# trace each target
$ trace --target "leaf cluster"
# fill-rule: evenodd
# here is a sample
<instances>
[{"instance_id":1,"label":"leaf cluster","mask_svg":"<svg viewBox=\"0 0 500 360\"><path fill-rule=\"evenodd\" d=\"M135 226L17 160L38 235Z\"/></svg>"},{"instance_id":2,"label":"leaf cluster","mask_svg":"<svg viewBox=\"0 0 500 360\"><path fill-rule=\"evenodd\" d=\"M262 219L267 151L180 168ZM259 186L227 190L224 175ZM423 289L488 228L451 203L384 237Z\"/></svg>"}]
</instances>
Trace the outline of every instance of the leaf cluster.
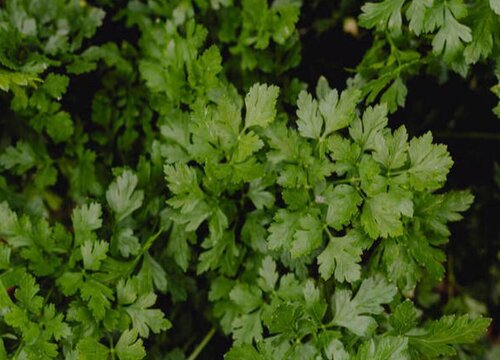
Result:
<instances>
[{"instance_id":1,"label":"leaf cluster","mask_svg":"<svg viewBox=\"0 0 500 360\"><path fill-rule=\"evenodd\" d=\"M0 154L0 359L140 359L144 358L195 359L214 333L232 340L231 349L218 350L215 356L230 359L427 359L451 356L479 340L491 320L470 315L447 315L437 319L419 309L419 283L433 288L445 279L445 246L450 236L449 223L460 220L473 201L471 192L443 189L453 162L445 145L434 143L431 132L411 137L404 126L391 130L388 115L404 103L406 72L413 73L431 57L456 71L493 55L497 49L484 30L470 29L458 20L479 26L479 15L469 15L461 1L386 1L365 4L359 23L375 32L377 39L344 91L333 90L324 76L319 79L314 94L287 73L300 62L299 0L259 0L129 1L123 6L100 0L103 10L81 1L6 0L0 9L0 102L8 111L1 115ZM139 37L101 43L92 38L98 27L113 17L128 31L136 31ZM90 95L79 88L86 76L96 80L96 87ZM422 56L419 43L432 37L433 52ZM493 18L497 10L494 0L480 8ZM192 346L205 327L213 327L197 347ZM410 38L412 46L402 51L397 46ZM390 43L391 55L384 59L385 42ZM378 96L392 82L379 100Z\"/></svg>"}]
</instances>

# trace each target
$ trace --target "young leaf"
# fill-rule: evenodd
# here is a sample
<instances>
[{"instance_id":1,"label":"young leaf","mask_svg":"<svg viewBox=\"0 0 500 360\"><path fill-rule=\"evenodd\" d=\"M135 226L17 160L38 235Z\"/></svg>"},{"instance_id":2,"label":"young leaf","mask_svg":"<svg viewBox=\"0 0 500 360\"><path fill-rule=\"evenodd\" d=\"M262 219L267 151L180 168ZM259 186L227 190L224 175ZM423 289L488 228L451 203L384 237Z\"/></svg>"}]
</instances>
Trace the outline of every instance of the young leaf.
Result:
<instances>
[{"instance_id":1,"label":"young leaf","mask_svg":"<svg viewBox=\"0 0 500 360\"><path fill-rule=\"evenodd\" d=\"M322 132L323 122L322 118L319 112L319 106L317 100L313 99L310 93L303 91L299 94L297 102L297 116L298 118L297 123L299 131L302 136L307 138L318 139L320 138Z\"/></svg>"},{"instance_id":2,"label":"young leaf","mask_svg":"<svg viewBox=\"0 0 500 360\"><path fill-rule=\"evenodd\" d=\"M123 332L116 344L115 350L119 360L138 360L142 359L146 357L146 353L143 344L142 339L138 339L138 331L135 329L131 329Z\"/></svg>"},{"instance_id":3,"label":"young leaf","mask_svg":"<svg viewBox=\"0 0 500 360\"><path fill-rule=\"evenodd\" d=\"M273 122L276 115L276 103L279 92L279 88L273 85L269 86L264 84L256 84L252 86L245 99L246 110L245 125L247 127L258 126L265 128Z\"/></svg>"},{"instance_id":4,"label":"young leaf","mask_svg":"<svg viewBox=\"0 0 500 360\"><path fill-rule=\"evenodd\" d=\"M106 193L106 198L110 206L115 213L116 221L119 222L128 216L142 205L144 196L143 190L136 190L138 179L136 175L129 170L125 170L109 187Z\"/></svg>"},{"instance_id":5,"label":"young leaf","mask_svg":"<svg viewBox=\"0 0 500 360\"><path fill-rule=\"evenodd\" d=\"M109 248L109 244L104 241L86 241L81 247L81 252L85 268L91 270L99 270L102 261L107 257L107 253Z\"/></svg>"},{"instance_id":6,"label":"young leaf","mask_svg":"<svg viewBox=\"0 0 500 360\"><path fill-rule=\"evenodd\" d=\"M403 0L385 0L378 3L367 3L361 7L362 13L359 18L361 26L368 28L377 28L377 30L382 31L386 28L393 30L399 30L402 24L401 9L405 1Z\"/></svg>"},{"instance_id":7,"label":"young leaf","mask_svg":"<svg viewBox=\"0 0 500 360\"><path fill-rule=\"evenodd\" d=\"M328 204L328 209L326 217L326 222L336 230L341 230L343 226L349 223L351 219L358 211L358 206L362 203L362 199L358 192L353 186L342 184L334 187L332 191L327 193L325 197Z\"/></svg>"},{"instance_id":8,"label":"young leaf","mask_svg":"<svg viewBox=\"0 0 500 360\"><path fill-rule=\"evenodd\" d=\"M408 172L411 184L415 189L420 191L426 189L434 190L440 187L444 182L453 162L449 154L445 145L438 145L432 144L432 134L429 132L418 138L415 138L410 141L408 152L410 160L410 168Z\"/></svg>"},{"instance_id":9,"label":"young leaf","mask_svg":"<svg viewBox=\"0 0 500 360\"><path fill-rule=\"evenodd\" d=\"M149 330L156 334L162 331L169 329L171 326L170 322L164 318L163 313L158 309L151 309L149 308L155 304L157 296L153 293L148 293L150 294L140 296L135 303L127 307L126 310L130 317L133 325L141 337L147 338L149 335Z\"/></svg>"},{"instance_id":10,"label":"young leaf","mask_svg":"<svg viewBox=\"0 0 500 360\"><path fill-rule=\"evenodd\" d=\"M319 271L323 279L328 280L332 274L335 274L335 279L341 282L346 281L350 283L359 280L361 273L361 267L359 263L361 260L361 256L363 249L360 243L359 238L361 234L355 231L350 231L348 234L342 237L331 237L327 246L323 252L319 255L317 259L319 267Z\"/></svg>"},{"instance_id":11,"label":"young leaf","mask_svg":"<svg viewBox=\"0 0 500 360\"><path fill-rule=\"evenodd\" d=\"M413 329L417 324L417 313L415 308L410 300L406 300L397 306L394 311L389 318L389 322L392 327L396 333L402 335Z\"/></svg>"}]
</instances>

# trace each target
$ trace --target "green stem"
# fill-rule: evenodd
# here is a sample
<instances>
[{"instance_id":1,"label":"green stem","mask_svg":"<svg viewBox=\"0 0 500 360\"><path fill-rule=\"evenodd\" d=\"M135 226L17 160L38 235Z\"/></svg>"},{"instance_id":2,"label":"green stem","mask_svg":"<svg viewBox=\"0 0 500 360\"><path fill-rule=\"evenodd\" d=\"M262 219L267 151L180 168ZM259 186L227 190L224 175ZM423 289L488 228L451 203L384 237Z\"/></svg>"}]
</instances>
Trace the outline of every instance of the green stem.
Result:
<instances>
[{"instance_id":1,"label":"green stem","mask_svg":"<svg viewBox=\"0 0 500 360\"><path fill-rule=\"evenodd\" d=\"M207 333L203 339L194 350L190 355L187 360L195 360L197 357L202 351L206 346L214 335L216 331L216 327L212 327L208 333Z\"/></svg>"},{"instance_id":2,"label":"green stem","mask_svg":"<svg viewBox=\"0 0 500 360\"><path fill-rule=\"evenodd\" d=\"M51 286L51 287L47 293L44 299L44 304L48 304L47 303L51 295L54 290L54 286Z\"/></svg>"},{"instance_id":3,"label":"green stem","mask_svg":"<svg viewBox=\"0 0 500 360\"><path fill-rule=\"evenodd\" d=\"M112 335L110 334L108 334L108 337L110 345L110 352L112 360L114 360L116 359L115 352L114 344Z\"/></svg>"},{"instance_id":4,"label":"green stem","mask_svg":"<svg viewBox=\"0 0 500 360\"><path fill-rule=\"evenodd\" d=\"M391 55L394 55L395 58L399 68L401 65L399 54L399 50L395 44L389 32L386 32L386 38L388 41L390 45L391 51Z\"/></svg>"},{"instance_id":5,"label":"green stem","mask_svg":"<svg viewBox=\"0 0 500 360\"><path fill-rule=\"evenodd\" d=\"M331 240L332 238L333 240L334 236L330 230L327 224L324 224L324 229L327 233L327 234Z\"/></svg>"},{"instance_id":6,"label":"green stem","mask_svg":"<svg viewBox=\"0 0 500 360\"><path fill-rule=\"evenodd\" d=\"M136 257L131 268L134 269L142 257L149 249L157 238L161 235L164 230L165 229L161 228L156 233L149 237L145 243L142 247L139 253Z\"/></svg>"},{"instance_id":7,"label":"green stem","mask_svg":"<svg viewBox=\"0 0 500 360\"><path fill-rule=\"evenodd\" d=\"M403 170L391 171L393 172L388 172L387 176L391 177L395 177L408 171L410 169L401 169Z\"/></svg>"},{"instance_id":8,"label":"green stem","mask_svg":"<svg viewBox=\"0 0 500 360\"><path fill-rule=\"evenodd\" d=\"M13 359L17 359L24 345L24 341L22 341L19 345L13 357Z\"/></svg>"},{"instance_id":9,"label":"green stem","mask_svg":"<svg viewBox=\"0 0 500 360\"><path fill-rule=\"evenodd\" d=\"M335 185L340 184L345 184L357 182L361 180L359 177L354 177L346 179L345 179L333 181L332 183Z\"/></svg>"}]
</instances>

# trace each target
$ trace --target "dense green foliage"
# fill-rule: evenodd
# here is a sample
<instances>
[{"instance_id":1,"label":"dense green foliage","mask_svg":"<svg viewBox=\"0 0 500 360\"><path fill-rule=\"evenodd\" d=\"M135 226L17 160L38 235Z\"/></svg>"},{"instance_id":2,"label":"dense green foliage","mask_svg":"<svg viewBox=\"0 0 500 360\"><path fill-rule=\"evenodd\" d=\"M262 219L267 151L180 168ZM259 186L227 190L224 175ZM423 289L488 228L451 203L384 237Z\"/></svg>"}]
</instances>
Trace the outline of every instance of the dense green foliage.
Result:
<instances>
[{"instance_id":1,"label":"dense green foliage","mask_svg":"<svg viewBox=\"0 0 500 360\"><path fill-rule=\"evenodd\" d=\"M431 132L411 133L411 126L393 126L391 120L411 92L410 80L425 73L443 83L456 75L466 78L480 66L490 79L500 80L500 2L496 0L386 0L372 3L284 0L150 0L146 1L6 0L0 4L0 359L167 359L224 358L230 360L288 359L381 360L450 358L479 359L498 353L484 337L491 321L479 300L441 293L454 274L446 255L451 223L459 221L474 201L472 191L445 186L453 162L446 146L435 142ZM303 34L333 31L342 21L356 27L350 33L374 37L342 90L333 89L326 77L320 76L310 89L300 74ZM332 10L331 19L313 19L313 25L300 25L316 8ZM500 84L490 90L500 97Z\"/></svg>"}]
</instances>

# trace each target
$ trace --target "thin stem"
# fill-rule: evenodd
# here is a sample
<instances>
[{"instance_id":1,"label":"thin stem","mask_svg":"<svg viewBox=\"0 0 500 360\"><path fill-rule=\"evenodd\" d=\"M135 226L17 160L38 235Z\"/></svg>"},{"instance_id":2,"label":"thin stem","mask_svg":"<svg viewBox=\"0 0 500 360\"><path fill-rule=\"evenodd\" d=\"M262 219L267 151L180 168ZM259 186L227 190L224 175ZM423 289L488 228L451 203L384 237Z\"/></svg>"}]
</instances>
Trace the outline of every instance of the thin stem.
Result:
<instances>
[{"instance_id":1,"label":"thin stem","mask_svg":"<svg viewBox=\"0 0 500 360\"><path fill-rule=\"evenodd\" d=\"M130 272L131 271L133 271L142 257L149 249L153 244L156 239L163 233L164 229L160 228L156 233L149 237L145 243L142 247L139 253L134 260L132 264Z\"/></svg>"},{"instance_id":2,"label":"thin stem","mask_svg":"<svg viewBox=\"0 0 500 360\"><path fill-rule=\"evenodd\" d=\"M324 330L327 329L337 326L338 326L333 320L331 321L330 322L326 324L322 324L321 328Z\"/></svg>"},{"instance_id":3,"label":"thin stem","mask_svg":"<svg viewBox=\"0 0 500 360\"><path fill-rule=\"evenodd\" d=\"M401 170L393 171L387 174L387 175L391 177L395 177L408 171L410 169L403 169Z\"/></svg>"},{"instance_id":4,"label":"thin stem","mask_svg":"<svg viewBox=\"0 0 500 360\"><path fill-rule=\"evenodd\" d=\"M334 237L327 224L325 224L324 227L325 230L330 239L333 239Z\"/></svg>"},{"instance_id":5,"label":"thin stem","mask_svg":"<svg viewBox=\"0 0 500 360\"><path fill-rule=\"evenodd\" d=\"M203 339L194 350L190 355L187 360L195 360L197 357L203 350L209 342L214 335L216 331L216 327L212 327L208 333L207 333Z\"/></svg>"},{"instance_id":6,"label":"thin stem","mask_svg":"<svg viewBox=\"0 0 500 360\"><path fill-rule=\"evenodd\" d=\"M24 345L24 341L22 341L19 345L19 346L16 351L13 357L13 359L17 359L19 354L20 354L21 350L22 349Z\"/></svg>"},{"instance_id":7,"label":"thin stem","mask_svg":"<svg viewBox=\"0 0 500 360\"><path fill-rule=\"evenodd\" d=\"M338 184L342 184L351 183L357 182L361 180L359 177L353 177L351 178L338 180L331 182L336 185Z\"/></svg>"},{"instance_id":8,"label":"thin stem","mask_svg":"<svg viewBox=\"0 0 500 360\"><path fill-rule=\"evenodd\" d=\"M51 287L47 293L44 299L44 303L45 305L48 301L54 289L54 286L51 286Z\"/></svg>"},{"instance_id":9,"label":"thin stem","mask_svg":"<svg viewBox=\"0 0 500 360\"><path fill-rule=\"evenodd\" d=\"M399 66L401 66L400 58L399 54L399 50L395 44L389 32L386 32L386 38L388 41L390 45L391 51L391 55L394 54L394 56L397 62L399 68Z\"/></svg>"},{"instance_id":10,"label":"thin stem","mask_svg":"<svg viewBox=\"0 0 500 360\"><path fill-rule=\"evenodd\" d=\"M108 337L110 345L110 350L111 358L114 360L116 359L115 355L115 351L113 338L111 334L108 334Z\"/></svg>"}]
</instances>

